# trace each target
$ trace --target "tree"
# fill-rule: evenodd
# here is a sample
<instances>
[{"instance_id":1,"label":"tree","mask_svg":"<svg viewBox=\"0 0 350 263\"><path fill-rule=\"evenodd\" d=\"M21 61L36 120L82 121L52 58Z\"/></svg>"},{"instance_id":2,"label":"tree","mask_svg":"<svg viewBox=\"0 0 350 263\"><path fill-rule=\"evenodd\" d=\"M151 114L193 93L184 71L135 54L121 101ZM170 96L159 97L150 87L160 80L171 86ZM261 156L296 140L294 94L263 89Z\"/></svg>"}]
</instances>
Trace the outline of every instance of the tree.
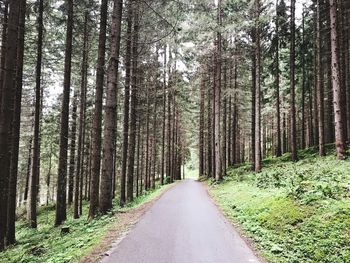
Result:
<instances>
[{"instance_id":1,"label":"tree","mask_svg":"<svg viewBox=\"0 0 350 263\"><path fill-rule=\"evenodd\" d=\"M291 33L290 40L290 92L290 112L291 138L290 144L291 144L292 159L293 161L297 161L298 160L297 151L297 140L296 117L295 94L295 0L291 0L291 16L290 29Z\"/></svg>"},{"instance_id":2,"label":"tree","mask_svg":"<svg viewBox=\"0 0 350 263\"><path fill-rule=\"evenodd\" d=\"M1 55L0 64L1 68L0 73L0 107L1 109L2 97L2 92L4 77L4 70L3 70L5 66L6 50L7 33L8 19L8 7L9 5L7 1L6 1L4 6L3 15L2 33L1 38Z\"/></svg>"},{"instance_id":3,"label":"tree","mask_svg":"<svg viewBox=\"0 0 350 263\"><path fill-rule=\"evenodd\" d=\"M22 101L23 77L24 55L25 18L26 12L26 1L21 0L20 5L19 24L18 39L17 60L16 77L16 88L14 106L14 114L12 128L11 162L10 169L9 189L8 198L7 224L6 241L6 245L13 245L16 241L15 229L16 211L16 199L18 175L19 146L20 140L21 107Z\"/></svg>"},{"instance_id":4,"label":"tree","mask_svg":"<svg viewBox=\"0 0 350 263\"><path fill-rule=\"evenodd\" d=\"M135 1L133 1L134 19L134 24L132 40L132 46L133 44L132 53L132 73L130 97L131 97L130 106L130 122L128 154L128 160L127 187L127 199L129 202L133 200L133 192L134 170L135 157L136 139L136 124L137 118L136 114L137 114L136 110L137 104L137 94L138 72L138 52L139 30L139 16L138 3Z\"/></svg>"},{"instance_id":5,"label":"tree","mask_svg":"<svg viewBox=\"0 0 350 263\"><path fill-rule=\"evenodd\" d=\"M12 0L9 4L8 33L7 31L6 51L5 66L3 74L4 74L4 80L2 88L2 97L0 117L0 171L1 169L0 178L0 251L4 249L5 245L5 239L7 224L8 194L8 187L10 175L11 147L10 143L11 141L11 126L13 119L14 108L13 104L15 93L15 82L14 82L16 70L18 40L17 42L19 26L18 25L20 10L20 0Z\"/></svg>"},{"instance_id":6,"label":"tree","mask_svg":"<svg viewBox=\"0 0 350 263\"><path fill-rule=\"evenodd\" d=\"M324 86L323 70L322 61L321 36L322 22L320 14L320 0L317 0L317 22L316 20L317 26L316 44L317 54L317 59L316 57L317 65L317 83L316 90L317 94L318 116L318 124L319 144L319 156L325 156L325 140L324 117L324 91L323 84Z\"/></svg>"},{"instance_id":7,"label":"tree","mask_svg":"<svg viewBox=\"0 0 350 263\"><path fill-rule=\"evenodd\" d=\"M221 128L220 130L221 124L220 114L221 106L221 59L222 41L221 32L220 32L222 24L222 18L221 14L222 10L221 6L222 4L221 0L218 0L217 9L217 23L219 28L217 32L215 46L216 50L215 51L214 63L215 65L214 88L214 135L215 163L215 174L212 176L215 176L215 180L218 181L222 179L221 158L221 134L220 136Z\"/></svg>"},{"instance_id":8,"label":"tree","mask_svg":"<svg viewBox=\"0 0 350 263\"><path fill-rule=\"evenodd\" d=\"M129 122L130 100L130 93L131 71L131 64L132 42L133 15L132 1L128 2L127 24L126 43L125 66L126 71L125 74L125 80L124 103L124 110L123 133L123 144L122 161L121 180L120 185L121 183L120 196L120 202L121 206L124 206L126 199L126 180L128 152L129 128Z\"/></svg>"},{"instance_id":9,"label":"tree","mask_svg":"<svg viewBox=\"0 0 350 263\"><path fill-rule=\"evenodd\" d=\"M280 64L279 55L280 57L279 50L280 43L279 38L279 31L280 25L279 27L280 22L279 9L279 0L277 0L276 3L276 123L277 128L276 131L276 137L277 142L276 147L276 156L278 157L282 155L281 146L281 124L280 99Z\"/></svg>"},{"instance_id":10,"label":"tree","mask_svg":"<svg viewBox=\"0 0 350 263\"><path fill-rule=\"evenodd\" d=\"M64 77L64 85L62 102L60 136L59 164L58 167L57 190L56 197L56 209L55 226L59 226L65 221L67 216L66 209L66 198L67 194L66 190L67 180L67 154L68 144L69 122L69 112L70 90L71 78L72 56L73 28L73 0L68 0L66 4L67 4L67 15L66 42L65 54Z\"/></svg>"},{"instance_id":11,"label":"tree","mask_svg":"<svg viewBox=\"0 0 350 263\"><path fill-rule=\"evenodd\" d=\"M118 73L121 32L121 24L123 4L123 0L115 0L114 2L112 20L110 47L111 56L108 67L107 88L107 98L105 112L104 144L103 145L103 156L102 171L99 207L101 213L105 213L112 208L112 182L114 169L115 151L116 123L117 93Z\"/></svg>"},{"instance_id":12,"label":"tree","mask_svg":"<svg viewBox=\"0 0 350 263\"><path fill-rule=\"evenodd\" d=\"M305 6L303 6L302 21L302 56L301 60L302 66L302 82L301 103L301 115L302 113L301 122L301 148L305 150L306 144L306 131L305 127L306 121L305 107L306 85L306 64L305 66L306 60L306 53L305 32Z\"/></svg>"},{"instance_id":13,"label":"tree","mask_svg":"<svg viewBox=\"0 0 350 263\"><path fill-rule=\"evenodd\" d=\"M165 44L164 49L164 54L163 73L163 109L162 128L162 143L161 162L161 169L160 182L162 186L164 184L165 166L165 150L166 130L166 94L167 78L166 74L167 64L167 48Z\"/></svg>"},{"instance_id":14,"label":"tree","mask_svg":"<svg viewBox=\"0 0 350 263\"><path fill-rule=\"evenodd\" d=\"M78 89L76 88L75 87L74 92L72 104L72 112L71 116L72 116L71 122L70 143L69 166L68 185L68 204L71 205L73 201L74 181L74 177L76 166L76 143L77 123L77 119Z\"/></svg>"},{"instance_id":15,"label":"tree","mask_svg":"<svg viewBox=\"0 0 350 263\"><path fill-rule=\"evenodd\" d=\"M203 176L204 174L204 161L205 163L204 156L204 124L205 118L204 120L205 108L205 75L203 74L201 75L200 94L200 117L199 136L199 176Z\"/></svg>"},{"instance_id":16,"label":"tree","mask_svg":"<svg viewBox=\"0 0 350 263\"><path fill-rule=\"evenodd\" d=\"M79 207L80 203L80 199L82 199L83 180L84 168L84 151L85 133L86 111L86 102L87 84L88 58L89 54L88 49L88 38L89 40L88 29L89 11L85 11L84 23L83 44L83 51L81 71L81 85L80 94L79 117L78 139L77 162L77 168L75 172L74 202L74 218L78 219L81 213Z\"/></svg>"},{"instance_id":17,"label":"tree","mask_svg":"<svg viewBox=\"0 0 350 263\"><path fill-rule=\"evenodd\" d=\"M345 158L345 146L343 126L344 126L344 122L342 117L341 96L339 61L338 35L337 28L338 24L337 11L337 0L329 0L330 6L330 10L329 8L330 13L331 37L331 46L332 68L332 76L333 94L333 98L335 125L335 133L337 157L340 161Z\"/></svg>"},{"instance_id":18,"label":"tree","mask_svg":"<svg viewBox=\"0 0 350 263\"><path fill-rule=\"evenodd\" d=\"M104 86L104 66L105 62L106 40L107 21L108 7L108 0L102 0L100 12L100 29L99 33L98 56L97 66L96 73L96 84L95 105L93 117L92 138L92 152L91 159L92 163L91 172L90 199L89 218L91 219L95 217L98 212L99 200L100 175L101 153L101 144L102 122L103 86Z\"/></svg>"},{"instance_id":19,"label":"tree","mask_svg":"<svg viewBox=\"0 0 350 263\"><path fill-rule=\"evenodd\" d=\"M255 4L256 12L255 30L254 30L256 34L255 38L256 42L255 53L256 68L255 73L256 73L255 82L256 80L255 89L255 145L255 162L254 160L255 168L255 172L260 172L261 168L261 53L260 34L261 30L260 21L260 15L261 9L260 4L260 0L256 0Z\"/></svg>"},{"instance_id":20,"label":"tree","mask_svg":"<svg viewBox=\"0 0 350 263\"><path fill-rule=\"evenodd\" d=\"M39 141L40 131L40 124L41 102L41 82L42 60L43 36L43 17L44 5L43 0L39 0L38 19L37 18L38 25L37 52L36 76L35 99L35 110L33 144L33 151L32 170L30 184L30 201L28 202L27 217L30 227L35 228L37 227L37 201L38 185L38 181L40 170L39 164L40 152L40 145Z\"/></svg>"}]
</instances>

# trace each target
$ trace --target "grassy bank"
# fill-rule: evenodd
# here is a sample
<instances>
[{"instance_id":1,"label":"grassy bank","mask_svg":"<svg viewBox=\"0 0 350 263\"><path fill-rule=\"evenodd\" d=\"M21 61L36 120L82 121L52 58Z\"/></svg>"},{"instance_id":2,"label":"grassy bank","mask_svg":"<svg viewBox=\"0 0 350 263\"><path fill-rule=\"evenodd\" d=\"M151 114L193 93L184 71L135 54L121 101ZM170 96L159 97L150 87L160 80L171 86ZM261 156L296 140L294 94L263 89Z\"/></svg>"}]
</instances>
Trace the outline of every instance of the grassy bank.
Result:
<instances>
[{"instance_id":1,"label":"grassy bank","mask_svg":"<svg viewBox=\"0 0 350 263\"><path fill-rule=\"evenodd\" d=\"M118 219L118 212L125 211L135 208L156 197L164 191L167 186L157 188L157 189L137 198L125 207L120 209L115 203L115 210L107 215L99 217L91 221L87 221L88 203L84 203L83 212L83 216L79 219L74 220L71 216L72 212L70 208L68 212L69 217L64 226L67 226L71 229L69 234L62 235L60 228L53 227L55 212L53 206L45 207L41 207L38 216L38 230L28 228L23 220L17 221L17 232L16 234L18 242L14 247L8 249L0 254L0 262L12 263L27 262L48 262L60 263L67 262L77 262L81 257L85 255L97 244L98 244L105 235L108 229L112 227Z\"/></svg>"},{"instance_id":2,"label":"grassy bank","mask_svg":"<svg viewBox=\"0 0 350 263\"><path fill-rule=\"evenodd\" d=\"M240 227L245 234L251 238L264 257L270 262L327 262L331 263L350 262L350 161L337 161L331 151L327 157L318 157L316 152L311 149L300 152L301 161L294 163L290 162L288 155L278 158L264 160L264 170L259 174L252 173L249 166L243 166L230 170L223 183L210 186L210 192L229 219Z\"/></svg>"}]
</instances>

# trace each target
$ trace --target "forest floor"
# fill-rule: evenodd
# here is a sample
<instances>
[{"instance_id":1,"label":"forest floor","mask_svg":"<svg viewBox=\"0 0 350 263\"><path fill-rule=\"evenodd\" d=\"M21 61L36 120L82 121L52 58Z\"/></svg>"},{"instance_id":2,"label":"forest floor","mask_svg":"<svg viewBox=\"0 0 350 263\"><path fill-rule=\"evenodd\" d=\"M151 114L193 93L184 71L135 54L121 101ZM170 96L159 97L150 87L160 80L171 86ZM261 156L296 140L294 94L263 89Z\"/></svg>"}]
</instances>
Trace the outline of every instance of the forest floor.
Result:
<instances>
[{"instance_id":1,"label":"forest floor","mask_svg":"<svg viewBox=\"0 0 350 263\"><path fill-rule=\"evenodd\" d=\"M230 170L222 183L218 184L209 181L209 192L233 224L237 226L243 234L252 240L254 245L268 262L313 262L317 263L326 262L333 263L350 262L350 160L340 161L336 160L334 153L329 149L327 157L318 157L316 149L310 149L298 152L300 160L296 163L291 162L288 154L278 158L270 158L263 162L264 169L258 174L251 172L248 164Z\"/></svg>"},{"instance_id":2,"label":"forest floor","mask_svg":"<svg viewBox=\"0 0 350 263\"><path fill-rule=\"evenodd\" d=\"M96 218L95 220L88 221L86 216L88 211L89 204L84 202L83 215L80 219L74 219L70 216L64 226L70 228L70 234L61 235L61 228L55 228L53 225L55 213L54 206L44 206L39 209L38 216L38 230L28 228L25 221L21 219L17 221L17 237L18 243L13 247L6 250L0 254L0 262L13 263L27 262L36 263L90 262L95 262L104 255L114 240L122 237L128 230L142 215L151 205L156 200L173 185L168 185L163 187L159 187L155 190L149 192L135 199L134 201L123 208L118 207L117 200L114 205L115 209L110 214ZM68 215L72 214L71 207L68 212Z\"/></svg>"}]
</instances>

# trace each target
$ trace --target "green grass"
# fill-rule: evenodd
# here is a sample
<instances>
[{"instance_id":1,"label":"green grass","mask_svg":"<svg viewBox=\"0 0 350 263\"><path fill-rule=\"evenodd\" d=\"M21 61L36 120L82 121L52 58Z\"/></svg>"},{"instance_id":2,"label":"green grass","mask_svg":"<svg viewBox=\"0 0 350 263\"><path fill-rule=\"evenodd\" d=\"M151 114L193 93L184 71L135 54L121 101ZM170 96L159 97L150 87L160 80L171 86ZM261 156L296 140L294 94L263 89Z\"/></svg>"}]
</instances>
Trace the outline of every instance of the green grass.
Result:
<instances>
[{"instance_id":1,"label":"green grass","mask_svg":"<svg viewBox=\"0 0 350 263\"><path fill-rule=\"evenodd\" d=\"M68 212L69 217L64 226L70 226L70 233L65 235L60 234L60 228L53 227L55 212L53 206L39 208L38 223L38 230L28 228L23 220L19 220L16 225L17 229L16 235L18 242L14 247L9 248L0 254L0 262L12 263L27 262L48 262L60 263L69 262L77 262L83 256L89 253L92 248L101 241L107 231L118 219L118 215L113 215L114 213L135 208L152 199L159 195L164 189L164 187L158 187L157 189L137 198L125 207L121 209L115 202L115 210L108 215L100 216L94 220L90 221L87 220L88 207L88 203L84 203L83 210L83 216L79 219L71 219L72 212L70 208Z\"/></svg>"},{"instance_id":2,"label":"green grass","mask_svg":"<svg viewBox=\"0 0 350 263\"><path fill-rule=\"evenodd\" d=\"M265 167L261 173L255 174L249 171L249 165L238 167L229 171L227 176L221 184L211 186L210 191L214 198L223 209L224 213L235 223L239 225L243 232L252 239L265 258L270 262L321 262L337 263L350 261L350 160L338 161L331 151L327 157L318 157L314 149L308 149L299 153L301 160L296 163L290 162L288 154L278 158L271 158L264 161Z\"/></svg>"}]
</instances>

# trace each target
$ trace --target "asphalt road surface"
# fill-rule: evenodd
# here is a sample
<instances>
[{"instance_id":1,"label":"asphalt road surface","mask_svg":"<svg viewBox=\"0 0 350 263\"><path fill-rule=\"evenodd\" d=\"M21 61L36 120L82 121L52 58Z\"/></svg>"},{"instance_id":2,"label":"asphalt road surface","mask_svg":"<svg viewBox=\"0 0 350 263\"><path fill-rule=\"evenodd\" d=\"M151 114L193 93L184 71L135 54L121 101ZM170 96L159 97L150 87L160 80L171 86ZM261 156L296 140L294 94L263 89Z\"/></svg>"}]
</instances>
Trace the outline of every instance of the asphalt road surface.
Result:
<instances>
[{"instance_id":1,"label":"asphalt road surface","mask_svg":"<svg viewBox=\"0 0 350 263\"><path fill-rule=\"evenodd\" d=\"M253 252L232 226L229 224L209 198L204 187L198 182L191 180L186 180L173 187L167 192L157 201L153 205L130 232L116 247L111 250L109 255L102 259L102 263L252 263L260 262Z\"/></svg>"}]
</instances>

